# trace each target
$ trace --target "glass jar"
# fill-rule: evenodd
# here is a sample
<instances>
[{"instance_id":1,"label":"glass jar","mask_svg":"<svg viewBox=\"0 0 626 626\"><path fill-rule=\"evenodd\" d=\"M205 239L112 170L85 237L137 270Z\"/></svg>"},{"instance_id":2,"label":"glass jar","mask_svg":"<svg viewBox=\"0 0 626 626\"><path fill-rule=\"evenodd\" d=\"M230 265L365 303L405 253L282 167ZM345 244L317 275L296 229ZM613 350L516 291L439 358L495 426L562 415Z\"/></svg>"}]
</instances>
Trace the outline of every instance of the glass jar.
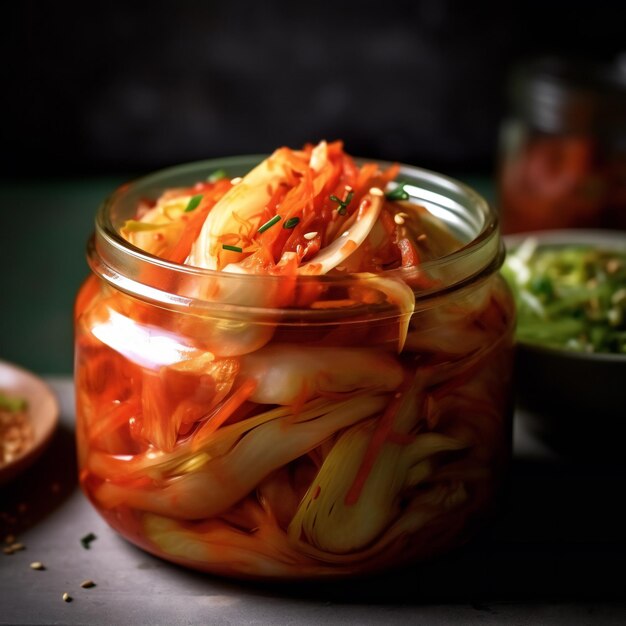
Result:
<instances>
[{"instance_id":1,"label":"glass jar","mask_svg":"<svg viewBox=\"0 0 626 626\"><path fill-rule=\"evenodd\" d=\"M512 298L498 271L504 255L495 215L482 198L464 185L435 173L403 166L399 175L412 199L441 220L464 245L452 254L411 269L339 277L299 276L295 282L296 304L280 305L285 278L221 273L167 262L140 251L121 238L118 230L143 198L157 198L165 189L193 184L217 167L242 176L260 159L244 157L205 162L166 170L120 188L100 207L87 257L93 273L79 292L76 304L76 357L77 431L81 488L114 530L147 551L188 567L235 577L285 579L356 575L431 557L467 541L491 512L511 454L511 380L514 313Z\"/></svg>"},{"instance_id":2,"label":"glass jar","mask_svg":"<svg viewBox=\"0 0 626 626\"><path fill-rule=\"evenodd\" d=\"M626 228L626 73L617 67L568 62L556 59L540 59L517 70L511 82L511 115L502 125L498 181L500 206L504 233L561 228Z\"/></svg>"}]
</instances>

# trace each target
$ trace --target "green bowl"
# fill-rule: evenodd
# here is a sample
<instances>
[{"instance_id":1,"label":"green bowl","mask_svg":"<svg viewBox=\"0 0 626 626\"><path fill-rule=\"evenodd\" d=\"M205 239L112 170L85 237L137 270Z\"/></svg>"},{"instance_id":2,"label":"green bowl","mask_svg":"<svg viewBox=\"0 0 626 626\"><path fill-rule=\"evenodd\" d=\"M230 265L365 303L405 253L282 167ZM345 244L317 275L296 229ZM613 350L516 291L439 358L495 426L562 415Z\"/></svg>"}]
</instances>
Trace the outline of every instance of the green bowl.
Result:
<instances>
[{"instance_id":1,"label":"green bowl","mask_svg":"<svg viewBox=\"0 0 626 626\"><path fill-rule=\"evenodd\" d=\"M567 452L601 455L609 448L624 447L620 435L626 434L626 355L603 353L584 353L517 341L515 378L517 404L531 428L555 448ZM591 230L554 230L507 236L504 241L507 249L513 248L529 237L536 239L539 248L581 244L590 244L604 249L626 251L626 232Z\"/></svg>"}]
</instances>

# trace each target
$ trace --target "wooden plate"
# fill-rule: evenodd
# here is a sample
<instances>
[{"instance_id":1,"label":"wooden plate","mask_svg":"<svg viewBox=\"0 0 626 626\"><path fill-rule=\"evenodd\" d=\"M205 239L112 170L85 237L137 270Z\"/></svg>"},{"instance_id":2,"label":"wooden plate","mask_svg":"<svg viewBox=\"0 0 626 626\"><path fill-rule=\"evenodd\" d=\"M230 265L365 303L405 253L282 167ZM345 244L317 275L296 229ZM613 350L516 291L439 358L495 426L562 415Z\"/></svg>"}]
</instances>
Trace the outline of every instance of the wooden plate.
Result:
<instances>
[{"instance_id":1,"label":"wooden plate","mask_svg":"<svg viewBox=\"0 0 626 626\"><path fill-rule=\"evenodd\" d=\"M59 409L57 400L50 388L38 377L26 370L4 361L0 361L0 390L9 395L24 398L28 405L27 412L34 431L34 436L30 446L8 464L0 466L0 484L6 483L32 464L41 453L49 442L58 423Z\"/></svg>"}]
</instances>

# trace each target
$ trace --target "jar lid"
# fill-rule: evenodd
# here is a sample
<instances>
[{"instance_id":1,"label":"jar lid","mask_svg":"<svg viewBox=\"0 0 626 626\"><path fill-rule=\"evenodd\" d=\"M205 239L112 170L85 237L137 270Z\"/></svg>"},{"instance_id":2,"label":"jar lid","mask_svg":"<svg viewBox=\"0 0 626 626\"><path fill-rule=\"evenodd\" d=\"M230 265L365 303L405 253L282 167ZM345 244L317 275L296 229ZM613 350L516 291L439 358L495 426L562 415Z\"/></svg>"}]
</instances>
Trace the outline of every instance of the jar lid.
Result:
<instances>
[{"instance_id":1,"label":"jar lid","mask_svg":"<svg viewBox=\"0 0 626 626\"><path fill-rule=\"evenodd\" d=\"M521 66L514 72L511 83L512 106L516 114L537 128L546 132L587 132L626 131L626 71L622 64L604 64L547 57L534 60Z\"/></svg>"}]
</instances>

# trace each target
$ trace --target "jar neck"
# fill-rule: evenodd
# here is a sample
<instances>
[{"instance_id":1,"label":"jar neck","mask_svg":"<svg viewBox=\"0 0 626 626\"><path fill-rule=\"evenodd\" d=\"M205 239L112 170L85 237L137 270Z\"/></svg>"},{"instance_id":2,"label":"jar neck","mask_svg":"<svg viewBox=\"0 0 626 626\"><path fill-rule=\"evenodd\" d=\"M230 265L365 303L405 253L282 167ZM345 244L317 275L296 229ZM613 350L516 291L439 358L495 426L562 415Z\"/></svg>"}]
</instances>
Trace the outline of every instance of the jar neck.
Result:
<instances>
[{"instance_id":1,"label":"jar neck","mask_svg":"<svg viewBox=\"0 0 626 626\"><path fill-rule=\"evenodd\" d=\"M165 189L193 184L204 177L207 171L224 166L224 160L202 162L166 170L123 186L104 202L97 216L95 233L88 246L88 260L93 272L117 290L164 308L236 315L253 315L259 318L292 315L295 307L279 298L273 301L264 295L280 292L286 281L283 277L218 272L169 262L151 255L133 246L118 233L124 221L132 217L140 199L159 196ZM323 289L330 299L356 285L375 288L382 285L392 291L395 285L424 285L423 277L429 277L428 285L414 289L414 300L426 301L462 288L497 271L503 261L503 249L498 227L497 215L481 196L462 183L438 174L409 166L401 166L398 178L415 203L423 206L446 225L463 244L456 252L413 268L386 271L379 274L355 274L344 276L299 276L295 281L294 290ZM228 160L229 172L242 176L259 161L261 157L241 157ZM334 307L331 312L306 308L299 311L321 319L330 315L336 319L344 313L353 317L358 312L353 309L344 312ZM388 307L379 315L397 315L397 307Z\"/></svg>"}]
</instances>

